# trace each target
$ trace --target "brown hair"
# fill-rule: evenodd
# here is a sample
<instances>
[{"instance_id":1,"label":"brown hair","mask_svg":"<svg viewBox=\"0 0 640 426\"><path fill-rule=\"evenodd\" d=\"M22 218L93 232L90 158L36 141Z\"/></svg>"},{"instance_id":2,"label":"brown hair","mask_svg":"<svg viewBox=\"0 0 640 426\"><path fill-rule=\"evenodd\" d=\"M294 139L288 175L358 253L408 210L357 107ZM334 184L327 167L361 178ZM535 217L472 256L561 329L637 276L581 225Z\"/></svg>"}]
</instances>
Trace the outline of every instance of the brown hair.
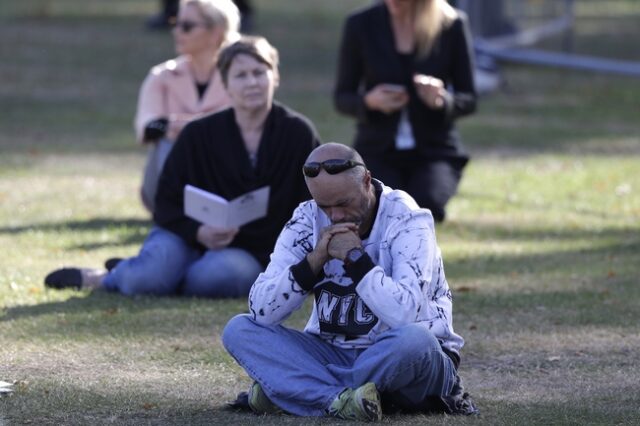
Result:
<instances>
[{"instance_id":1,"label":"brown hair","mask_svg":"<svg viewBox=\"0 0 640 426\"><path fill-rule=\"evenodd\" d=\"M254 58L258 61L266 65L271 69L277 71L279 58L278 52L264 37L254 36L243 36L241 39L229 45L222 50L218 57L217 66L222 78L224 84L227 86L229 69L235 57L241 54L245 54Z\"/></svg>"}]
</instances>

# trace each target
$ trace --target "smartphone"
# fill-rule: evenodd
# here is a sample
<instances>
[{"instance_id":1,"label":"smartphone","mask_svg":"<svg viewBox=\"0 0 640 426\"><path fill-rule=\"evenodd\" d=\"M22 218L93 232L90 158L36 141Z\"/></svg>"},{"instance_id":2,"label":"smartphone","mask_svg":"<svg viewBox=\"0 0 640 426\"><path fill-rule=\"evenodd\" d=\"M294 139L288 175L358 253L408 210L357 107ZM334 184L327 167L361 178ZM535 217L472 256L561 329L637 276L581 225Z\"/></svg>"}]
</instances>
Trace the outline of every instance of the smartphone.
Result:
<instances>
[{"instance_id":1,"label":"smartphone","mask_svg":"<svg viewBox=\"0 0 640 426\"><path fill-rule=\"evenodd\" d=\"M391 93L396 93L398 94L402 93L406 93L406 89L404 86L397 84L384 84L384 90Z\"/></svg>"}]
</instances>

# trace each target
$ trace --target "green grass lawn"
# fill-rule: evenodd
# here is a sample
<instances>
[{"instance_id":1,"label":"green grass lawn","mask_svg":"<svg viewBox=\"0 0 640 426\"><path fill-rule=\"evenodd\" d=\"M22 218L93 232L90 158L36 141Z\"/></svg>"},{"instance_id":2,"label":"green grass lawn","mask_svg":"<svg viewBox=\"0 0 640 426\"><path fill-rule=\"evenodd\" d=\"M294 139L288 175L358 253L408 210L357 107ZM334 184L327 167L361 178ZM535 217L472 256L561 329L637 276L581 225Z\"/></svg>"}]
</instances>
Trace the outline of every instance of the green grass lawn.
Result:
<instances>
[{"instance_id":1,"label":"green grass lawn","mask_svg":"<svg viewBox=\"0 0 640 426\"><path fill-rule=\"evenodd\" d=\"M154 0L25 0L0 4L0 248L0 381L16 382L14 395L0 398L0 424L343 424L327 419L304 420L286 416L258 417L226 410L223 404L249 385L249 380L225 352L218 337L228 318L247 309L245 300L220 301L179 298L126 297L99 292L45 290L41 282L48 271L63 265L99 266L107 257L135 255L151 224L136 195L145 153L134 143L132 123L138 87L149 68L172 54L170 34L144 32L143 19L156 10ZM460 122L463 138L474 157L449 210L450 220L436 229L454 299L454 327L466 340L460 373L483 413L480 418L452 418L444 416L386 416L382 423L402 425L425 424L640 424L640 124L640 80L519 66L506 66L504 89L481 100L479 113ZM354 123L333 111L330 97L337 44L343 15L368 1L257 0L257 29L280 48L282 58L280 99L313 119L323 139L350 143ZM577 1L576 48L581 52L639 60L640 1ZM291 326L302 327L309 311L305 308L288 321Z\"/></svg>"}]
</instances>

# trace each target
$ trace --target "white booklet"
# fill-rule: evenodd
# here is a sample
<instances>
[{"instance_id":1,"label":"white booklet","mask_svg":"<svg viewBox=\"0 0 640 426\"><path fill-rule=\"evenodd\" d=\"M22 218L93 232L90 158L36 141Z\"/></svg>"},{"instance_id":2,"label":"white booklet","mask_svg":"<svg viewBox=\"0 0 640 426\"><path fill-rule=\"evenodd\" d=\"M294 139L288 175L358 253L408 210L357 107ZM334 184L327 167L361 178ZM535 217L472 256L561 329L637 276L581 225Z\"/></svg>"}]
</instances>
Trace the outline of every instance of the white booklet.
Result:
<instances>
[{"instance_id":1,"label":"white booklet","mask_svg":"<svg viewBox=\"0 0 640 426\"><path fill-rule=\"evenodd\" d=\"M190 185L185 185L184 192L184 210L186 215L204 224L220 228L229 228L238 227L255 220L266 216L267 212L270 191L270 187L266 186L247 193L229 201L220 196Z\"/></svg>"}]
</instances>

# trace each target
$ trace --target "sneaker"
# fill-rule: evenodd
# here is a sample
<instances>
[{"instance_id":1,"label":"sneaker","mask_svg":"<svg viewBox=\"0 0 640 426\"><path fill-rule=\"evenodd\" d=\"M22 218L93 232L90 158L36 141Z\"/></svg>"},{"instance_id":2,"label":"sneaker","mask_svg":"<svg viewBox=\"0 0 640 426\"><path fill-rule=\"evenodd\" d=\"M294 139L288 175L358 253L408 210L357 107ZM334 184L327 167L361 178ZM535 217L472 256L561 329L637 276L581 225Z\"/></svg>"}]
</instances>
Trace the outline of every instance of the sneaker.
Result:
<instances>
[{"instance_id":1,"label":"sneaker","mask_svg":"<svg viewBox=\"0 0 640 426\"><path fill-rule=\"evenodd\" d=\"M262 389L261 385L257 382L254 382L249 391L248 396L248 404L252 411L258 414L278 414L284 412L269 399Z\"/></svg>"},{"instance_id":2,"label":"sneaker","mask_svg":"<svg viewBox=\"0 0 640 426\"><path fill-rule=\"evenodd\" d=\"M381 419L382 415L380 397L374 383L370 382L355 389L348 388L338 395L329 408L329 415L342 419L350 420L376 421Z\"/></svg>"},{"instance_id":3,"label":"sneaker","mask_svg":"<svg viewBox=\"0 0 640 426\"><path fill-rule=\"evenodd\" d=\"M83 289L97 289L102 287L102 281L108 272L106 271L98 269L82 268L61 268L50 273L46 276L44 282L46 287L56 289L64 289L68 288Z\"/></svg>"}]
</instances>

